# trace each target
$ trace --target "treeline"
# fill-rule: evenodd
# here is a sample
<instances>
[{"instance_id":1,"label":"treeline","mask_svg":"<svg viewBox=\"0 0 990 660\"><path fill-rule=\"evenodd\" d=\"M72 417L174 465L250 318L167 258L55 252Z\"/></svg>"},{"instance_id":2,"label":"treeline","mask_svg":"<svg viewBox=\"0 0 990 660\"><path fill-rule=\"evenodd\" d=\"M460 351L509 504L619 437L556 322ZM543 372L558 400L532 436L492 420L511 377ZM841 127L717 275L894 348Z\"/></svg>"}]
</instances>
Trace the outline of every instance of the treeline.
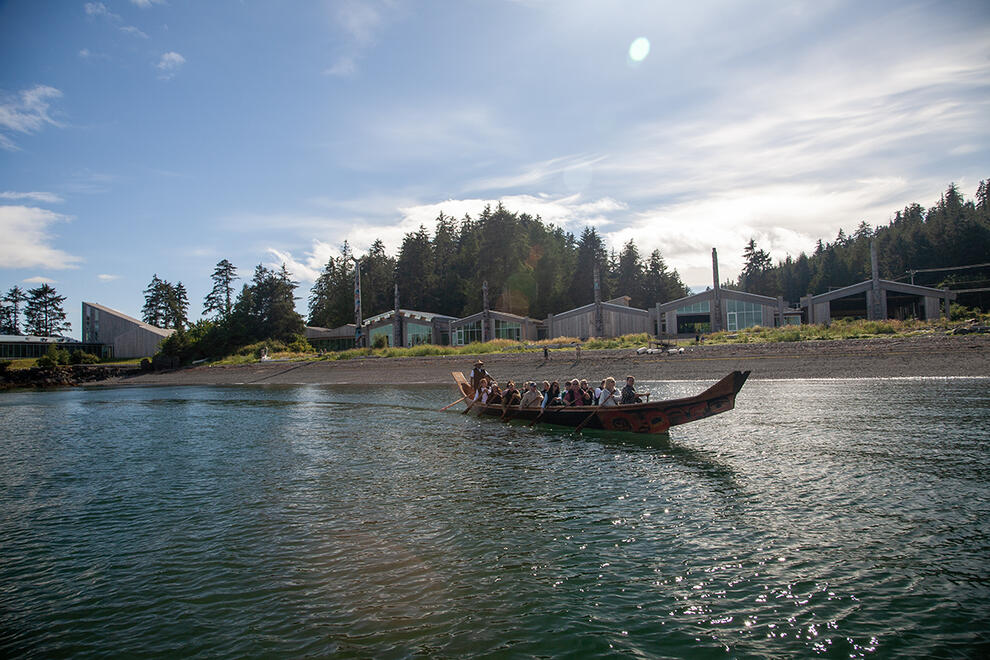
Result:
<instances>
[{"instance_id":1,"label":"treeline","mask_svg":"<svg viewBox=\"0 0 990 660\"><path fill-rule=\"evenodd\" d=\"M58 294L55 288L46 283L26 291L17 286L10 288L0 300L0 334L9 335L19 335L23 334L48 337L63 335L71 329L71 325L67 322L63 304L66 298Z\"/></svg>"},{"instance_id":2,"label":"treeline","mask_svg":"<svg viewBox=\"0 0 990 660\"><path fill-rule=\"evenodd\" d=\"M668 268L659 249L644 258L632 239L618 253L607 250L603 239L593 227L586 227L578 237L527 213L513 213L500 205L486 208L476 219L466 214L460 221L440 213L432 236L424 227L405 235L397 257L388 256L381 240L374 241L368 253L361 258L362 308L366 317L394 308L394 285L398 283L401 307L461 317L480 311L483 307L483 284L487 281L490 308L540 318L594 301L594 269L599 266L602 299L625 295L631 296L631 305L643 308L684 296L689 292L676 271ZM309 298L309 325L335 327L354 321L353 287L355 263L350 248L345 242L340 255L329 260L315 284Z\"/></svg>"},{"instance_id":3,"label":"treeline","mask_svg":"<svg viewBox=\"0 0 990 660\"><path fill-rule=\"evenodd\" d=\"M163 342L160 351L167 355L174 355L184 361L229 354L239 348L261 342L269 342L295 346L295 350L306 350L303 334L305 327L303 319L295 310L297 282L292 280L284 264L278 271L258 264L249 283L244 283L235 299L235 281L239 279L236 267L226 259L218 263L212 276L213 288L204 301L203 319L185 328L183 324L178 324L175 332ZM146 292L146 310L154 310L154 296L163 291L168 292L168 287L154 287L157 274ZM146 312L144 320L150 323L150 312Z\"/></svg>"},{"instance_id":4,"label":"treeline","mask_svg":"<svg viewBox=\"0 0 990 660\"><path fill-rule=\"evenodd\" d=\"M990 261L990 181L980 181L975 200L966 201L955 184L951 184L935 205L927 209L918 204L912 204L897 212L887 225L875 229L864 221L849 235L841 229L833 242L818 241L811 255L802 252L796 259L790 256L774 265L767 253L752 240L744 247L745 266L737 281L727 284L746 291L771 296L783 296L786 301L797 302L803 296L857 283L871 277L870 241L876 240L880 278L905 281L909 271L967 266ZM965 271L925 274L915 279L915 283L935 287L988 286L988 268Z\"/></svg>"}]
</instances>

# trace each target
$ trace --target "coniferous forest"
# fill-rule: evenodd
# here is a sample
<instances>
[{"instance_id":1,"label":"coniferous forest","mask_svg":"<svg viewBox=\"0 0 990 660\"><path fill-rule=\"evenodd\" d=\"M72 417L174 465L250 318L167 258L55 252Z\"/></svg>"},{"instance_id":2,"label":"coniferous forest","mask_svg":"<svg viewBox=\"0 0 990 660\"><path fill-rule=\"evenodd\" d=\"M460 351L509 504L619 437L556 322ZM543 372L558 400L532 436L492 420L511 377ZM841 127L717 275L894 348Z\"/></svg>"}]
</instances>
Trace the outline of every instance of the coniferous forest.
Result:
<instances>
[{"instance_id":1,"label":"coniferous forest","mask_svg":"<svg viewBox=\"0 0 990 660\"><path fill-rule=\"evenodd\" d=\"M500 204L494 208L488 207L476 218L466 216L460 220L441 214L432 235L423 227L405 236L397 257L388 256L381 241L375 241L361 261L362 305L366 317L394 308L394 285L398 283L401 307L459 317L481 311L483 304L483 282L488 284L490 308L538 319L594 301L594 267L598 263L603 300L622 295L631 296L630 305L643 308L689 294L678 273L667 266L659 249L643 256L631 240L617 253L607 249L602 236L592 227L585 228L578 237L528 214L511 212ZM353 283L355 266L349 246L345 244L340 255L329 260L309 295L309 325L336 327L353 321Z\"/></svg>"}]
</instances>

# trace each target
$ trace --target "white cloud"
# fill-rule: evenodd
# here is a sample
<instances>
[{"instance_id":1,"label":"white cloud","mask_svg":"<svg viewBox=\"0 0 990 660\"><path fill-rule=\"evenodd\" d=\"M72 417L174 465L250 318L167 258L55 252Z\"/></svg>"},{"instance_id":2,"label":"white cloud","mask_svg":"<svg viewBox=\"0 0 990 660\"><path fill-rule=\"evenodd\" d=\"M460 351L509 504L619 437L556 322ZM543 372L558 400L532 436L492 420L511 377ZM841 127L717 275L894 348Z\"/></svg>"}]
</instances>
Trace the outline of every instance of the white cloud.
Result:
<instances>
[{"instance_id":1,"label":"white cloud","mask_svg":"<svg viewBox=\"0 0 990 660\"><path fill-rule=\"evenodd\" d=\"M144 39L149 39L149 36L141 30L134 26L127 25L120 27L120 31L131 36L138 37Z\"/></svg>"},{"instance_id":2,"label":"white cloud","mask_svg":"<svg viewBox=\"0 0 990 660\"><path fill-rule=\"evenodd\" d=\"M336 20L353 39L360 44L365 44L371 41L383 22L382 12L380 8L373 3L355 0L347 0L336 5Z\"/></svg>"},{"instance_id":3,"label":"white cloud","mask_svg":"<svg viewBox=\"0 0 990 660\"><path fill-rule=\"evenodd\" d=\"M53 237L48 230L49 225L69 220L64 216L41 208L22 206L0 206L0 234L5 238L0 243L0 268L26 268L43 267L53 269L75 268L82 259L51 246Z\"/></svg>"},{"instance_id":4,"label":"white cloud","mask_svg":"<svg viewBox=\"0 0 990 660\"><path fill-rule=\"evenodd\" d=\"M165 80L169 80L173 78L181 67L185 64L186 60L182 55L173 51L162 54L156 67L161 72L159 78Z\"/></svg>"},{"instance_id":5,"label":"white cloud","mask_svg":"<svg viewBox=\"0 0 990 660\"><path fill-rule=\"evenodd\" d=\"M164 4L165 0L130 0L132 4L133 4L143 9L147 9L157 4Z\"/></svg>"},{"instance_id":6,"label":"white cloud","mask_svg":"<svg viewBox=\"0 0 990 660\"><path fill-rule=\"evenodd\" d=\"M279 269L284 263L292 277L301 282L315 282L331 257L340 257L340 248L319 240L313 240L311 249L300 259L294 258L291 252L268 248L267 252L274 257L276 261L266 264L270 267Z\"/></svg>"},{"instance_id":7,"label":"white cloud","mask_svg":"<svg viewBox=\"0 0 990 660\"><path fill-rule=\"evenodd\" d=\"M108 8L101 2L88 2L84 4L84 10L87 15L92 16L105 16L112 19L119 19L119 16L110 12Z\"/></svg>"},{"instance_id":8,"label":"white cloud","mask_svg":"<svg viewBox=\"0 0 990 660\"><path fill-rule=\"evenodd\" d=\"M357 67L354 58L350 56L345 56L340 58L330 67L324 70L324 74L339 77L349 77L355 75L357 71Z\"/></svg>"},{"instance_id":9,"label":"white cloud","mask_svg":"<svg viewBox=\"0 0 990 660\"><path fill-rule=\"evenodd\" d=\"M64 200L57 194L46 192L19 192L8 191L4 192L0 192L0 199L17 200L28 200L40 203L47 204L62 203Z\"/></svg>"},{"instance_id":10,"label":"white cloud","mask_svg":"<svg viewBox=\"0 0 990 660\"><path fill-rule=\"evenodd\" d=\"M120 278L120 275L108 274L98 274L97 277L101 282L107 282L116 280Z\"/></svg>"},{"instance_id":11,"label":"white cloud","mask_svg":"<svg viewBox=\"0 0 990 660\"><path fill-rule=\"evenodd\" d=\"M0 98L0 147L9 150L16 150L18 146L3 132L10 132L26 134L35 134L47 125L59 127L63 125L51 116L50 111L51 100L62 97L62 93L58 89L44 85L37 85L29 89L23 90L16 94Z\"/></svg>"},{"instance_id":12,"label":"white cloud","mask_svg":"<svg viewBox=\"0 0 990 660\"><path fill-rule=\"evenodd\" d=\"M33 284L55 284L57 280L42 276L36 276L22 280L24 283Z\"/></svg>"}]
</instances>

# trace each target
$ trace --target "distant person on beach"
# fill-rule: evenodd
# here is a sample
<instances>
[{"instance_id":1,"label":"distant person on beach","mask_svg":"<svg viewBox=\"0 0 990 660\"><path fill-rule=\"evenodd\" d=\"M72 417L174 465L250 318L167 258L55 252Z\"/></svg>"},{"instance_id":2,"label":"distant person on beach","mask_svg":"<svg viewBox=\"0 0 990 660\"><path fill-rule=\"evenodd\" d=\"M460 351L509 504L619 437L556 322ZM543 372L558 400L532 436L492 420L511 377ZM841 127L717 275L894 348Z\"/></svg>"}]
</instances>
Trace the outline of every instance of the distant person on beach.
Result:
<instances>
[{"instance_id":1,"label":"distant person on beach","mask_svg":"<svg viewBox=\"0 0 990 660\"><path fill-rule=\"evenodd\" d=\"M548 361L550 360L549 351L547 346L543 346L543 353L544 361Z\"/></svg>"},{"instance_id":2,"label":"distant person on beach","mask_svg":"<svg viewBox=\"0 0 990 660\"><path fill-rule=\"evenodd\" d=\"M642 399L637 393L634 386L635 380L631 375L626 378L626 385L622 388L621 397L621 403L625 405L637 403L642 403Z\"/></svg>"}]
</instances>

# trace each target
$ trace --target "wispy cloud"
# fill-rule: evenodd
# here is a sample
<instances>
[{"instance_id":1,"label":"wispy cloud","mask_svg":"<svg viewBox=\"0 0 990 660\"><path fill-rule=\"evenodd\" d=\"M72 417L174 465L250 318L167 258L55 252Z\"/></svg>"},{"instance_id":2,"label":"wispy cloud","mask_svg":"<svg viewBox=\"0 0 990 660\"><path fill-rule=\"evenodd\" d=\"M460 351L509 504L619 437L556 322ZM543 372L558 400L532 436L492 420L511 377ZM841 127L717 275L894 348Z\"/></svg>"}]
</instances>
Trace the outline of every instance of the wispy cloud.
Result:
<instances>
[{"instance_id":1,"label":"wispy cloud","mask_svg":"<svg viewBox=\"0 0 990 660\"><path fill-rule=\"evenodd\" d=\"M155 67L160 71L159 78L163 80L169 80L175 77L178 72L186 62L185 58L180 54L173 51L163 53Z\"/></svg>"},{"instance_id":2,"label":"wispy cloud","mask_svg":"<svg viewBox=\"0 0 990 660\"><path fill-rule=\"evenodd\" d=\"M110 274L101 274L103 273L97 275L97 279L103 282L107 282L116 280L120 278L120 275Z\"/></svg>"},{"instance_id":3,"label":"wispy cloud","mask_svg":"<svg viewBox=\"0 0 990 660\"><path fill-rule=\"evenodd\" d=\"M129 0L132 4L141 8L146 9L150 8L154 5L161 4L165 4L165 0Z\"/></svg>"},{"instance_id":4,"label":"wispy cloud","mask_svg":"<svg viewBox=\"0 0 990 660\"><path fill-rule=\"evenodd\" d=\"M88 2L84 4L84 10L87 15L98 17L105 17L114 20L120 20L120 16L110 11L106 5L101 2Z\"/></svg>"},{"instance_id":5,"label":"wispy cloud","mask_svg":"<svg viewBox=\"0 0 990 660\"><path fill-rule=\"evenodd\" d=\"M357 67L354 58L350 56L342 56L333 65L324 70L325 75L340 77L347 77L355 75L357 71Z\"/></svg>"},{"instance_id":6,"label":"wispy cloud","mask_svg":"<svg viewBox=\"0 0 990 660\"><path fill-rule=\"evenodd\" d=\"M0 98L0 147L9 150L19 149L7 133L35 134L47 125L61 127L62 123L51 116L51 102L61 97L63 93L56 88L45 85L37 85L31 88Z\"/></svg>"},{"instance_id":7,"label":"wispy cloud","mask_svg":"<svg viewBox=\"0 0 990 660\"><path fill-rule=\"evenodd\" d=\"M48 192L41 192L37 191L31 192L22 192L6 191L0 193L0 199L13 200L27 200L44 204L54 204L64 202L63 198L56 194Z\"/></svg>"},{"instance_id":8,"label":"wispy cloud","mask_svg":"<svg viewBox=\"0 0 990 660\"><path fill-rule=\"evenodd\" d=\"M54 237L49 231L49 226L61 222L68 221L67 217L41 208L16 205L0 206L0 235L4 236L4 240L0 242L0 268L28 268L43 267L51 269L75 268L82 259L51 246Z\"/></svg>"},{"instance_id":9,"label":"wispy cloud","mask_svg":"<svg viewBox=\"0 0 990 660\"><path fill-rule=\"evenodd\" d=\"M128 25L119 28L121 32L136 37L144 39L149 39L149 37L146 33L134 26Z\"/></svg>"},{"instance_id":10,"label":"wispy cloud","mask_svg":"<svg viewBox=\"0 0 990 660\"><path fill-rule=\"evenodd\" d=\"M43 276L36 276L28 278L21 281L30 284L53 284L57 283L57 280Z\"/></svg>"}]
</instances>

